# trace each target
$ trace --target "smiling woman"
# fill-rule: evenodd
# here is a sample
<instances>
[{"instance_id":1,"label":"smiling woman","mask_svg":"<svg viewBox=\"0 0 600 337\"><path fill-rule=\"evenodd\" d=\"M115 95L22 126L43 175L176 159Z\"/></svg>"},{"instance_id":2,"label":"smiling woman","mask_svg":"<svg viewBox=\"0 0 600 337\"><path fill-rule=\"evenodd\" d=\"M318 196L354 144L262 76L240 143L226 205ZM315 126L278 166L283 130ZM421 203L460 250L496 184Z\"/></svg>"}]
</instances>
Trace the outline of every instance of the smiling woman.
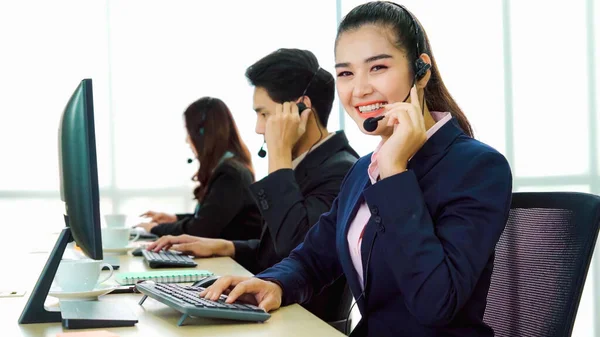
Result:
<instances>
[{"instance_id":1,"label":"smiling woman","mask_svg":"<svg viewBox=\"0 0 600 337\"><path fill-rule=\"evenodd\" d=\"M505 72L503 66L502 13L502 1L494 0L483 3L476 0L464 0L457 2L436 2L434 11L430 2L415 0L404 0L399 3L411 9L426 28L438 70L442 74L444 83L460 107L466 114L471 124L476 138L489 144L503 153L505 149L505 124L503 86L503 79ZM362 137L363 131L346 115L345 129L354 148L362 155L369 153L375 149L378 142L376 137ZM367 1L363 0L341 0L341 16L356 6ZM476 54L460 52L475 48L476 43ZM477 16L467 15L466 13L473 10L479 12ZM474 85L475 80L481 80L482 85ZM341 109L344 115L345 109ZM406 97L407 91L402 98Z\"/></svg>"},{"instance_id":2,"label":"smiling woman","mask_svg":"<svg viewBox=\"0 0 600 337\"><path fill-rule=\"evenodd\" d=\"M345 21L345 26L340 29L346 33L338 36L336 43L336 53L337 89L341 102L349 116L366 132L373 134L390 133L390 128L368 131L364 129L362 121L369 118L380 117L385 111L386 104L407 101L411 87L415 85L418 91L418 96L422 98L426 104L422 104L424 109L423 113L427 124L432 124L432 119L429 110L450 112L457 120L465 133L472 136L472 129L464 114L445 86L438 69L426 33L420 30L416 20L410 14L405 19L410 24L405 27L379 24L383 20L374 16L364 18L364 21ZM352 46L340 52L337 47L340 44L346 44L352 40ZM411 31L412 34L401 34L400 29ZM389 21L394 13L390 10ZM355 28L362 24L361 30Z\"/></svg>"},{"instance_id":3,"label":"smiling woman","mask_svg":"<svg viewBox=\"0 0 600 337\"><path fill-rule=\"evenodd\" d=\"M347 113L361 129L366 118L385 116L373 132L362 129L365 134L379 136L380 145L373 154L361 158L349 173L331 210L323 215L301 245L287 258L251 279L240 281L223 281L208 288L207 293L215 296L231 285L235 287L229 295L230 301L245 293L252 293L266 310L293 303L302 303L344 274L363 317L352 336L493 336L493 331L482 319L493 263L493 252L508 217L512 188L512 175L506 159L494 149L472 138L470 125L443 85L424 31L407 10L393 3L376 1L355 7L339 24L335 52L339 98Z\"/></svg>"}]
</instances>

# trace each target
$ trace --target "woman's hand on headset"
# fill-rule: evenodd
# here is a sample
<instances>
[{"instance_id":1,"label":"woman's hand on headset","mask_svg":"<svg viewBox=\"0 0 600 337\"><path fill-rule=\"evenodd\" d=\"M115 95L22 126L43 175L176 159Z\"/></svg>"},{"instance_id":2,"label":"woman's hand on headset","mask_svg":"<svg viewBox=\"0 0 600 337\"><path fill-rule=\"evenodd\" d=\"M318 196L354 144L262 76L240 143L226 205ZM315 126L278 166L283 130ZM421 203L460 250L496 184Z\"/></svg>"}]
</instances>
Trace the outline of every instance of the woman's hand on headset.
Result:
<instances>
[{"instance_id":1,"label":"woman's hand on headset","mask_svg":"<svg viewBox=\"0 0 600 337\"><path fill-rule=\"evenodd\" d=\"M422 109L420 106L417 90L414 85L410 92L410 102L399 102L386 105L387 125L395 127L393 133L385 142L381 147L377 155L381 179L406 171L408 161L423 145L427 140L425 124Z\"/></svg>"}]
</instances>

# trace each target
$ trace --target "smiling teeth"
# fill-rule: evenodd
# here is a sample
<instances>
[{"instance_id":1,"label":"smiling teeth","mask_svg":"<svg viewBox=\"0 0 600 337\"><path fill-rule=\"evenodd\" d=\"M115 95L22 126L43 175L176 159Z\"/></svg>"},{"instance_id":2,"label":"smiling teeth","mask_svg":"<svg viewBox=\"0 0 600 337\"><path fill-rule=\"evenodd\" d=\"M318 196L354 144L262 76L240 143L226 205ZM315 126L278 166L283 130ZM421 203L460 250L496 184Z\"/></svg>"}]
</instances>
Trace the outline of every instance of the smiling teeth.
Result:
<instances>
[{"instance_id":1,"label":"smiling teeth","mask_svg":"<svg viewBox=\"0 0 600 337\"><path fill-rule=\"evenodd\" d=\"M375 103L377 104L373 104L364 106L359 106L358 108L361 113L366 113L374 111L379 109L386 105L384 104L386 103Z\"/></svg>"}]
</instances>

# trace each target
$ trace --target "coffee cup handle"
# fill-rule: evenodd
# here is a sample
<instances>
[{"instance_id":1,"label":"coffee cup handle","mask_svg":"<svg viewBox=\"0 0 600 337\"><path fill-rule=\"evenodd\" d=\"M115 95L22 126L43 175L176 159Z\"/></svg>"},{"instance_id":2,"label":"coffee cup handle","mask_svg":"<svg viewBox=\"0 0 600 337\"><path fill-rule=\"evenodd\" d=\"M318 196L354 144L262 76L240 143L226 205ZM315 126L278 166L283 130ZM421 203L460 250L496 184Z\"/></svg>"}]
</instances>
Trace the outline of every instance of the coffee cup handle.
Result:
<instances>
[{"instance_id":1,"label":"coffee cup handle","mask_svg":"<svg viewBox=\"0 0 600 337\"><path fill-rule=\"evenodd\" d=\"M106 277L97 282L97 284L100 284L106 281L111 277L112 277L114 271L112 265L111 265L107 263L102 263L101 265L101 269L106 266L110 271L109 275Z\"/></svg>"},{"instance_id":2,"label":"coffee cup handle","mask_svg":"<svg viewBox=\"0 0 600 337\"><path fill-rule=\"evenodd\" d=\"M142 234L138 231L136 231L136 236L132 239L128 240L131 242L135 242L136 241L140 238L140 234Z\"/></svg>"}]
</instances>

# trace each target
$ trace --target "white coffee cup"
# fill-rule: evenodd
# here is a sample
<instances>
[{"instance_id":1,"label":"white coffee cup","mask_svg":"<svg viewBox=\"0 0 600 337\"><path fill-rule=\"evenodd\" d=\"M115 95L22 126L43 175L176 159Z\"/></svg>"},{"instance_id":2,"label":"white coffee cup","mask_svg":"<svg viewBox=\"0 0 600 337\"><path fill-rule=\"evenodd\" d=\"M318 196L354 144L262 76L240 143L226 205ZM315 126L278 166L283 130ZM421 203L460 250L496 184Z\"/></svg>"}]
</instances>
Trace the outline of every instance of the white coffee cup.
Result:
<instances>
[{"instance_id":1,"label":"white coffee cup","mask_svg":"<svg viewBox=\"0 0 600 337\"><path fill-rule=\"evenodd\" d=\"M113 269L111 265L100 260L84 259L78 260L62 260L60 263L55 276L54 281L64 292L81 292L90 291L96 288L100 284L109 279L113 273ZM110 271L109 275L99 280L100 272L105 265Z\"/></svg>"},{"instance_id":2,"label":"white coffee cup","mask_svg":"<svg viewBox=\"0 0 600 337\"><path fill-rule=\"evenodd\" d=\"M138 240L140 236L140 232L137 232L135 237L131 240L130 237L131 228L127 227L123 228L102 228L102 242L103 248L114 249L118 249L127 247L129 243Z\"/></svg>"},{"instance_id":3,"label":"white coffee cup","mask_svg":"<svg viewBox=\"0 0 600 337\"><path fill-rule=\"evenodd\" d=\"M124 214L105 214L104 217L105 222L107 227L112 228L121 228L125 227L127 216Z\"/></svg>"}]
</instances>

